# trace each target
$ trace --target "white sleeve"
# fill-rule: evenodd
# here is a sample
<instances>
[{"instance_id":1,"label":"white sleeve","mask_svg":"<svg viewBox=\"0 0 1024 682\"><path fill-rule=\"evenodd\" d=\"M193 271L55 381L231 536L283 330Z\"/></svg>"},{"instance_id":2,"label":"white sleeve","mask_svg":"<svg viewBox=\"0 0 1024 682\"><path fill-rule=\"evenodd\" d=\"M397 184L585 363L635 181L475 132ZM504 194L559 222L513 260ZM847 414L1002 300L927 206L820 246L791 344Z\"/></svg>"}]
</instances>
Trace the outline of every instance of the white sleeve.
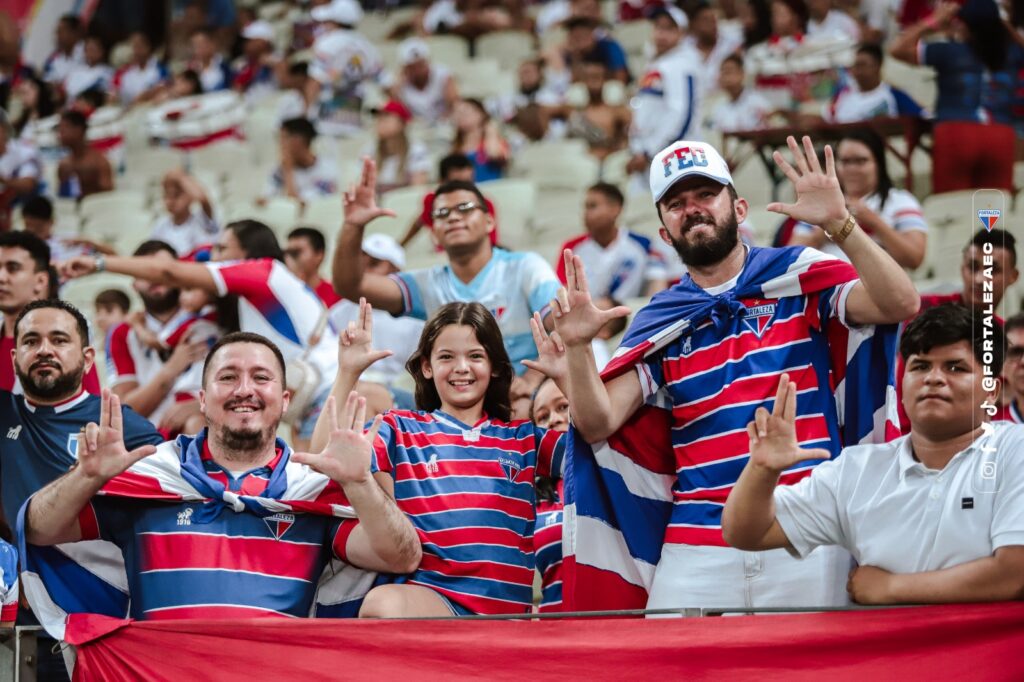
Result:
<instances>
[{"instance_id":1,"label":"white sleeve","mask_svg":"<svg viewBox=\"0 0 1024 682\"><path fill-rule=\"evenodd\" d=\"M779 485L775 491L776 518L792 546L791 554L798 558L804 558L818 546L829 545L846 546L846 537L842 527L838 496L842 462L845 455L841 454L838 459L824 462L815 467L810 475L793 485Z\"/></svg>"}]
</instances>

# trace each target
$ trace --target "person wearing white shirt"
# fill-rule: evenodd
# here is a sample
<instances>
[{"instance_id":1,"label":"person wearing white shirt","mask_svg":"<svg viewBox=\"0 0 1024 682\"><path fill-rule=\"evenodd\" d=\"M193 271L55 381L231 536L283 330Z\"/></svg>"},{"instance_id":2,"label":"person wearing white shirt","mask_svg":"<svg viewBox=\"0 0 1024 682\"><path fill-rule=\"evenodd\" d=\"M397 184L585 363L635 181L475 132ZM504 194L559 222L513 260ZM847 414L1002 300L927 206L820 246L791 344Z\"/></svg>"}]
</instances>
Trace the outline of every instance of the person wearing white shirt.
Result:
<instances>
[{"instance_id":1,"label":"person wearing white shirt","mask_svg":"<svg viewBox=\"0 0 1024 682\"><path fill-rule=\"evenodd\" d=\"M730 23L720 24L716 9L710 3L700 1L688 11L689 23L689 34L684 39L684 45L697 52L700 59L698 70L700 77L701 94L706 96L715 90L718 82L721 65L726 58L742 50L744 39L743 30L739 25Z\"/></svg>"},{"instance_id":2,"label":"person wearing white shirt","mask_svg":"<svg viewBox=\"0 0 1024 682\"><path fill-rule=\"evenodd\" d=\"M66 14L61 17L55 29L55 39L56 49L44 62L42 78L47 82L53 84L58 84L63 82L73 67L84 63L84 46L82 42L83 26L80 18L73 14Z\"/></svg>"},{"instance_id":3,"label":"person wearing white shirt","mask_svg":"<svg viewBox=\"0 0 1024 682\"><path fill-rule=\"evenodd\" d=\"M819 39L832 37L837 38L848 38L856 42L861 39L861 29L859 24L856 20L846 13L834 8L832 0L806 0L809 16L806 33L808 38Z\"/></svg>"},{"instance_id":4,"label":"person wearing white shirt","mask_svg":"<svg viewBox=\"0 0 1024 682\"><path fill-rule=\"evenodd\" d=\"M731 546L751 552L782 548L801 558L817 547L835 545L846 548L859 564L850 574L846 589L853 601L863 604L917 604L1015 600L1024 598L1024 426L987 421L986 407L998 400L999 376L1005 340L1000 325L986 326L982 317L957 304L948 304L927 310L907 326L900 341L900 352L908 366L903 382L903 403L912 421L910 434L884 444L856 445L844 449L837 458L815 466L810 476L791 486L775 486L782 472L801 461L827 458L829 451L800 449L795 438L796 384L783 375L771 414L762 406L748 427L751 457L727 501L723 516L723 536Z\"/></svg>"},{"instance_id":5,"label":"person wearing white shirt","mask_svg":"<svg viewBox=\"0 0 1024 682\"><path fill-rule=\"evenodd\" d=\"M426 123L435 124L448 119L455 103L460 99L455 79L447 67L431 62L429 47L425 42L417 38L412 38L400 43L398 50L398 59L401 69L388 85L390 97L402 102L416 118Z\"/></svg>"},{"instance_id":6,"label":"person wearing white shirt","mask_svg":"<svg viewBox=\"0 0 1024 682\"><path fill-rule=\"evenodd\" d=\"M277 196L286 196L303 203L335 193L337 189L338 170L334 161L322 155L316 155L312 149L312 143L316 136L316 130L311 122L303 118L285 120L281 125L279 142L280 150L280 165L274 169L257 203L265 203L269 198Z\"/></svg>"},{"instance_id":7,"label":"person wearing white shirt","mask_svg":"<svg viewBox=\"0 0 1024 682\"><path fill-rule=\"evenodd\" d=\"M730 55L723 60L720 68L719 85L726 98L715 105L707 123L710 128L721 131L733 131L754 130L767 127L769 118L773 111L773 107L765 97L754 88L745 86L744 81L745 77L742 57L738 55Z\"/></svg>"},{"instance_id":8,"label":"person wearing white shirt","mask_svg":"<svg viewBox=\"0 0 1024 682\"><path fill-rule=\"evenodd\" d=\"M106 62L106 47L98 36L88 36L84 42L84 62L71 68L64 80L63 86L68 102L87 90L97 90L105 94L110 91L115 70Z\"/></svg>"},{"instance_id":9,"label":"person wearing white shirt","mask_svg":"<svg viewBox=\"0 0 1024 682\"><path fill-rule=\"evenodd\" d=\"M923 108L905 92L882 81L882 67L884 56L880 46L873 44L863 44L857 48L854 63L830 102L823 107L822 116L824 121L832 123L849 123L878 117L911 116L922 116Z\"/></svg>"},{"instance_id":10,"label":"person wearing white shirt","mask_svg":"<svg viewBox=\"0 0 1024 682\"><path fill-rule=\"evenodd\" d=\"M155 97L170 80L170 75L165 65L157 59L153 52L149 38L144 32L138 31L132 34L130 40L132 52L132 61L120 68L114 75L112 85L122 105L126 106L147 101Z\"/></svg>"},{"instance_id":11,"label":"person wearing white shirt","mask_svg":"<svg viewBox=\"0 0 1024 682\"><path fill-rule=\"evenodd\" d=\"M181 169L170 170L164 177L162 183L163 199L167 214L158 219L152 229L150 238L167 243L181 256L185 257L199 247L213 243L219 231L218 224L214 218L212 204L206 192L200 183Z\"/></svg>"}]
</instances>

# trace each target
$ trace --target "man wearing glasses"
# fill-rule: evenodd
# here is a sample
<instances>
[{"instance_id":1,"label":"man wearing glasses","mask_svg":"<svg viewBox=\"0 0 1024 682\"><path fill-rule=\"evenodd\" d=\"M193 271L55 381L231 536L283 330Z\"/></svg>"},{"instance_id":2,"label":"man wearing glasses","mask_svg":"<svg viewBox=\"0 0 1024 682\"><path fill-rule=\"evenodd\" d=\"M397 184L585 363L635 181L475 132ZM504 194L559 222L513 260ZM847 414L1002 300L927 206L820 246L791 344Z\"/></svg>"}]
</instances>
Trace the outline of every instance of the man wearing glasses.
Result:
<instances>
[{"instance_id":1,"label":"man wearing glasses","mask_svg":"<svg viewBox=\"0 0 1024 682\"><path fill-rule=\"evenodd\" d=\"M1004 331L1007 343L1006 358L1003 370L1004 404L1000 412L994 419L1010 421L1017 424L1024 423L1024 361L1024 313L1017 313L1006 320L1004 324Z\"/></svg>"},{"instance_id":2,"label":"man wearing glasses","mask_svg":"<svg viewBox=\"0 0 1024 682\"><path fill-rule=\"evenodd\" d=\"M365 158L362 179L346 193L344 200L345 217L333 263L333 281L335 289L342 297L355 301L364 296L375 309L425 320L442 305L456 301L476 301L486 306L494 315L502 332L506 349L518 375L512 387L513 411L524 418L528 413L530 397L544 376L526 368L521 362L538 356L529 323L534 313L540 313L548 325L549 302L555 297L560 284L551 266L538 254L527 252L512 252L491 245L490 238L495 222L484 197L474 183L462 181L448 181L436 190L431 214L433 221L432 237L447 255L448 264L384 276L364 271L360 257L360 247L366 225L376 218L395 214L376 205L376 167L372 160Z\"/></svg>"}]
</instances>

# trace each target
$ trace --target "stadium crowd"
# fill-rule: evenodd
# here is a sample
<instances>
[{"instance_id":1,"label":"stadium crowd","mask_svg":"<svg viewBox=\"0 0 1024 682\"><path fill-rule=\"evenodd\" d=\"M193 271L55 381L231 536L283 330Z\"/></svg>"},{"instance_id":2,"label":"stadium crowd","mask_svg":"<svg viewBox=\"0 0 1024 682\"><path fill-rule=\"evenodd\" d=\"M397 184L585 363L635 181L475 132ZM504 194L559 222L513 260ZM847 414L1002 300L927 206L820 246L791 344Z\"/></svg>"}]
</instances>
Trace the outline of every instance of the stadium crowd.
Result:
<instances>
[{"instance_id":1,"label":"stadium crowd","mask_svg":"<svg viewBox=\"0 0 1024 682\"><path fill-rule=\"evenodd\" d=\"M664 527L642 580L649 609L703 606L750 608L997 601L1024 598L1024 330L1017 266L1015 184L1024 179L1024 8L1021 3L866 0L519 1L439 0L388 12L367 12L354 0L241 3L201 0L170 3L172 20L160 34L103 13L59 18L52 55L37 65L23 58L16 20L0 11L0 467L2 623L88 606L101 589L81 578L61 585L69 564L86 572L104 539L127 576L122 614L138 618L289 616L415 617L563 611L563 554L611 573L621 566L587 495L626 505L652 487L646 471L669 472ZM52 570L53 546L82 545ZM912 145L911 128L931 138L928 154ZM776 150L756 136L775 131L786 141ZM598 492L588 471L610 486Z\"/></svg>"}]
</instances>

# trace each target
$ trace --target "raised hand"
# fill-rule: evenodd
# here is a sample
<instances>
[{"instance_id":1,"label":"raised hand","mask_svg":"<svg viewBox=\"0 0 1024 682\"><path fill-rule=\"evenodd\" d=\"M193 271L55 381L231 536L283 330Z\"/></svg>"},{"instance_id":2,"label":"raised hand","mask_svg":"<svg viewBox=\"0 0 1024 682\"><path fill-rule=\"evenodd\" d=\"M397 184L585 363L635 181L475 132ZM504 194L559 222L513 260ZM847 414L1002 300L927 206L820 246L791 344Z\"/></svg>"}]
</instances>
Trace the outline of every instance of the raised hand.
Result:
<instances>
[{"instance_id":1,"label":"raised hand","mask_svg":"<svg viewBox=\"0 0 1024 682\"><path fill-rule=\"evenodd\" d=\"M375 162L367 156L363 158L363 165L362 174L359 182L352 185L343 197L344 223L359 227L363 227L375 219L383 216L396 217L396 213L389 209L380 208L377 204L376 195L377 171Z\"/></svg>"},{"instance_id":2,"label":"raised hand","mask_svg":"<svg viewBox=\"0 0 1024 682\"><path fill-rule=\"evenodd\" d=\"M747 426L750 449L750 460L754 464L776 472L780 472L792 465L805 460L816 459L829 459L832 454L826 449L803 449L799 447L795 431L796 401L796 385L789 380L789 376L782 374L771 414L762 406L755 411L755 419Z\"/></svg>"},{"instance_id":3,"label":"raised hand","mask_svg":"<svg viewBox=\"0 0 1024 682\"><path fill-rule=\"evenodd\" d=\"M370 466L373 442L380 428L382 417L377 415L368 431L363 431L366 413L366 399L351 391L342 412L340 424L337 415L334 396L329 397L323 409L330 415L330 431L328 443L319 454L294 452L291 457L294 462L307 465L342 485L353 483L358 484L367 482L371 479Z\"/></svg>"},{"instance_id":4,"label":"raised hand","mask_svg":"<svg viewBox=\"0 0 1024 682\"><path fill-rule=\"evenodd\" d=\"M357 320L350 321L347 327L339 336L339 369L352 375L359 375L374 363L393 354L391 350L373 350L372 345L373 320L372 313L372 306L363 298L359 299L359 311Z\"/></svg>"},{"instance_id":5,"label":"raised hand","mask_svg":"<svg viewBox=\"0 0 1024 682\"><path fill-rule=\"evenodd\" d=\"M540 314L535 312L530 321L530 325L534 341L538 351L538 357L534 360L524 360L523 364L558 382L568 376L568 363L565 353L565 346L562 342L558 332L554 331L549 334L545 329Z\"/></svg>"},{"instance_id":6,"label":"raised hand","mask_svg":"<svg viewBox=\"0 0 1024 682\"><path fill-rule=\"evenodd\" d=\"M615 318L627 316L630 312L628 307L618 306L604 311L593 304L584 270L582 260L567 249L563 252L567 285L559 290L557 298L552 302L552 313L554 317L554 326L565 346L580 346L588 344L593 340L604 325Z\"/></svg>"},{"instance_id":7,"label":"raised hand","mask_svg":"<svg viewBox=\"0 0 1024 682\"><path fill-rule=\"evenodd\" d=\"M96 270L96 262L94 257L88 256L78 256L62 262L58 264L57 269L63 279L73 279L94 273Z\"/></svg>"},{"instance_id":8,"label":"raised hand","mask_svg":"<svg viewBox=\"0 0 1024 682\"><path fill-rule=\"evenodd\" d=\"M802 138L803 152L792 135L786 140L798 169L794 169L778 150L772 154L776 164L793 184L797 198L796 204L770 203L765 207L771 211L785 214L797 220L823 227L840 223L833 229L838 229L847 216L846 203L836 175L833 151L830 145L825 146L826 168L822 170L810 138L806 135Z\"/></svg>"},{"instance_id":9,"label":"raised hand","mask_svg":"<svg viewBox=\"0 0 1024 682\"><path fill-rule=\"evenodd\" d=\"M78 465L84 474L91 478L105 482L124 472L133 464L156 451L156 447L152 445L145 445L128 452L124 443L121 404L119 398L108 389L102 389L99 424L91 422L85 426L79 436Z\"/></svg>"}]
</instances>

